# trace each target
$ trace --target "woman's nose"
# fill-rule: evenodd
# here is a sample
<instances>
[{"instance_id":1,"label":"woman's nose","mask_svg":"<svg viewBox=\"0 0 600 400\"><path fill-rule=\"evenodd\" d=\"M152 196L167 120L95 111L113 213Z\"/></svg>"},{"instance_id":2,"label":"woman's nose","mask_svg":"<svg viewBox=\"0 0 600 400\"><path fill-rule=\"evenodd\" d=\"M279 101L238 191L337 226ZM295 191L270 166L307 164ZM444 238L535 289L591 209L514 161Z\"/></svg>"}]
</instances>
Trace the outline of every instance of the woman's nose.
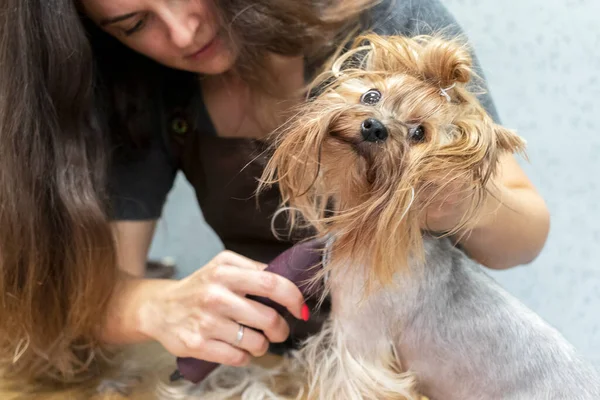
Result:
<instances>
[{"instance_id":1,"label":"woman's nose","mask_svg":"<svg viewBox=\"0 0 600 400\"><path fill-rule=\"evenodd\" d=\"M168 22L171 39L174 45L180 48L188 48L193 47L194 42L200 23L200 17L194 14L181 13L183 14L173 16Z\"/></svg>"}]
</instances>

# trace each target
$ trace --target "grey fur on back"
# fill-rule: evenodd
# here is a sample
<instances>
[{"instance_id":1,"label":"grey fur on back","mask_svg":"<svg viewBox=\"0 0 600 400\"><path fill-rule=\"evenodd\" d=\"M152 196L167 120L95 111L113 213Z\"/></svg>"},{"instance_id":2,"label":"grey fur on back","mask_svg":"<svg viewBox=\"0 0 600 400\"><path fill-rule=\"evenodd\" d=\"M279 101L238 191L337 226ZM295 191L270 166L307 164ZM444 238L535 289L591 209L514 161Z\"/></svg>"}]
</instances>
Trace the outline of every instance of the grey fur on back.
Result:
<instances>
[{"instance_id":1,"label":"grey fur on back","mask_svg":"<svg viewBox=\"0 0 600 400\"><path fill-rule=\"evenodd\" d=\"M583 359L561 334L497 284L483 269L445 239L425 238L426 266L414 267L408 279L405 274L399 277L399 292L394 303L401 311L397 314L399 351L406 366L416 374L424 394L436 399L600 399L600 377L587 361Z\"/></svg>"}]
</instances>

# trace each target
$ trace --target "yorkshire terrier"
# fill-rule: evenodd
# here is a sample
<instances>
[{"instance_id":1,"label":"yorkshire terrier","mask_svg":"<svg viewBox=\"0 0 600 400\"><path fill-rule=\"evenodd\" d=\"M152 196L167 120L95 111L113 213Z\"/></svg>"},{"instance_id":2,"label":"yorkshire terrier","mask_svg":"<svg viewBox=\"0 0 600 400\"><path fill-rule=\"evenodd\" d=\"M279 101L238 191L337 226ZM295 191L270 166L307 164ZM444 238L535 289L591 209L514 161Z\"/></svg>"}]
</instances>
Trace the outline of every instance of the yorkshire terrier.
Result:
<instances>
[{"instance_id":1,"label":"yorkshire terrier","mask_svg":"<svg viewBox=\"0 0 600 400\"><path fill-rule=\"evenodd\" d=\"M505 291L476 263L455 246L449 236L466 231L480 217L486 196L490 196L499 157L505 152L525 154L525 141L514 132L495 123L480 104L473 88L476 76L468 48L458 40L429 36L407 37L368 35L359 36L342 56L338 54L315 83L314 97L302 105L274 139L274 150L262 179L264 187L277 182L287 211L291 210L291 226L307 224L315 228L320 238L328 238L323 276L331 298L332 314L321 332L310 338L291 359L307 373L305 397L323 399L416 399L422 394L432 399L600 399L600 376L559 332ZM470 206L456 228L442 234L424 231L420 225L428 207L437 197L455 194L467 199Z\"/></svg>"}]
</instances>

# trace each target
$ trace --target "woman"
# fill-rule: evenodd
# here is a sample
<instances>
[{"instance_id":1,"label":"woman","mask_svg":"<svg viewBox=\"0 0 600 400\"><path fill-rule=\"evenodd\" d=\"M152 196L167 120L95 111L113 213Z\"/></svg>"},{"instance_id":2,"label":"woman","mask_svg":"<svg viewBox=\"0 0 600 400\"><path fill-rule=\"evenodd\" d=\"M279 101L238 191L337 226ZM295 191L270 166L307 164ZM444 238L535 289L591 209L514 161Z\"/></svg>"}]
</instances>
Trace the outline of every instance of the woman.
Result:
<instances>
[{"instance_id":1,"label":"woman","mask_svg":"<svg viewBox=\"0 0 600 400\"><path fill-rule=\"evenodd\" d=\"M271 343L283 342L291 329L275 311L244 298L245 293L264 295L286 306L298 319L306 316L300 292L291 282L263 271L264 264L292 243L275 239L270 230L270 217L278 202L275 191L262 196L258 210L252 197L261 165L249 162L260 152L261 140L284 118L289 107L301 100L301 90L326 57L355 28L405 34L426 33L428 28L446 28L449 33L461 32L438 0L383 2L364 0L322 2L312 0L118 0L4 0L0 13L3 34L0 49L0 226L1 351L6 370L20 377L69 379L83 371L104 345L156 340L174 355L195 357L231 365L246 364L250 355L263 355ZM486 206L489 211L476 228L456 240L466 252L490 268L506 268L532 261L541 250L548 234L548 212L540 196L512 157L505 157L497 180L498 192ZM205 218L229 249L182 281L141 279L155 224L177 171L181 169L194 187ZM423 228L445 231L460 217L461 199L445 200L431 209ZM489 112L498 119L490 97L481 96Z\"/></svg>"}]
</instances>

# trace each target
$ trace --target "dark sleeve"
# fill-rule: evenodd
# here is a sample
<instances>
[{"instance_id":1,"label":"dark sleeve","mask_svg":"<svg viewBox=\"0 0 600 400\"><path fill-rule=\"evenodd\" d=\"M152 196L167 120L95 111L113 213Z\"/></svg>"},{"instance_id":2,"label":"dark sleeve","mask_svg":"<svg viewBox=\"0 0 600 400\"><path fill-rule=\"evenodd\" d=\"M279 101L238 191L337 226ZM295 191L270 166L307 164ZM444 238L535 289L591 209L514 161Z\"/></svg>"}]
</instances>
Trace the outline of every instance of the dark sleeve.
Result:
<instances>
[{"instance_id":1,"label":"dark sleeve","mask_svg":"<svg viewBox=\"0 0 600 400\"><path fill-rule=\"evenodd\" d=\"M399 34L410 37L418 35L430 35L436 33L440 33L447 37L460 37L464 39L466 35L454 17L439 0L384 0L380 5L376 6L371 17L372 28L375 32L385 35ZM479 61L476 55L472 53L475 73L482 79L476 85L486 93L478 95L481 104L496 123L500 123L500 119Z\"/></svg>"},{"instance_id":2,"label":"dark sleeve","mask_svg":"<svg viewBox=\"0 0 600 400\"><path fill-rule=\"evenodd\" d=\"M160 218L167 196L173 185L177 171L162 138L156 136L150 140L146 148L138 150L126 157L113 157L109 172L109 193L111 204L111 214L113 220L154 220Z\"/></svg>"}]
</instances>

